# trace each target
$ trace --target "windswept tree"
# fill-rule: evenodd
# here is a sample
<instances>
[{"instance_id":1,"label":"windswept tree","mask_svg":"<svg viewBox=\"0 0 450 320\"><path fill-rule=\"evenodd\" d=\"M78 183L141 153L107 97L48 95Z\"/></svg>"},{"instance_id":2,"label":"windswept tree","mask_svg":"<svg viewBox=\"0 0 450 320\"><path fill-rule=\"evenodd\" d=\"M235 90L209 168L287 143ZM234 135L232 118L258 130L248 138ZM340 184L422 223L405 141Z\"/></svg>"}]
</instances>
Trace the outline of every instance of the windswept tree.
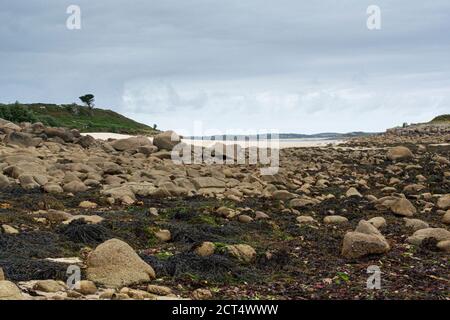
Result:
<instances>
[{"instance_id":1,"label":"windswept tree","mask_svg":"<svg viewBox=\"0 0 450 320\"><path fill-rule=\"evenodd\" d=\"M85 94L87 95L80 96L79 98L89 109L92 116L92 113L94 105L94 100L95 102L94 95L92 94Z\"/></svg>"}]
</instances>

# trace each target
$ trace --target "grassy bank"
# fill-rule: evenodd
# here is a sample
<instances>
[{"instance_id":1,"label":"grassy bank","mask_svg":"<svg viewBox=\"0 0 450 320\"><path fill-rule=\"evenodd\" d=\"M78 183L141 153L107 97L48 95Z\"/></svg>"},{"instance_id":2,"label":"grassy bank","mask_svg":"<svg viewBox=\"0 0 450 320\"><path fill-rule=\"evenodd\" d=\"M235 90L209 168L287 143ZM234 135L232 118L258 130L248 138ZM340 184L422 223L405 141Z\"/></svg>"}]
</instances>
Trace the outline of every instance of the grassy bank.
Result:
<instances>
[{"instance_id":1,"label":"grassy bank","mask_svg":"<svg viewBox=\"0 0 450 320\"><path fill-rule=\"evenodd\" d=\"M150 135L158 132L151 127L128 118L113 111L96 108L92 109L92 114L87 107L74 104L62 105L37 103L35 104L25 104L15 103L13 104L0 104L0 117L7 120L18 123L21 122L43 122L46 126L75 128L83 132L108 132L130 134L143 134Z\"/></svg>"},{"instance_id":2,"label":"grassy bank","mask_svg":"<svg viewBox=\"0 0 450 320\"><path fill-rule=\"evenodd\" d=\"M441 115L434 118L431 122L432 123L441 123L446 122L450 123L450 114L444 114L446 115Z\"/></svg>"}]
</instances>

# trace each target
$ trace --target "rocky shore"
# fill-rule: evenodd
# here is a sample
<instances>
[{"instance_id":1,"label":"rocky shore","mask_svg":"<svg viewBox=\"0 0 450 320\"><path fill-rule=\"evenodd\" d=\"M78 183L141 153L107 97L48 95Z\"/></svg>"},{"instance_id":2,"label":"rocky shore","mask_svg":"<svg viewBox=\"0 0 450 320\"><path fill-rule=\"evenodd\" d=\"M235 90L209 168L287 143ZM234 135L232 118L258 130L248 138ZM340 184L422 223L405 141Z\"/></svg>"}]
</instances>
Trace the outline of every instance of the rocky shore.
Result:
<instances>
[{"instance_id":1,"label":"rocky shore","mask_svg":"<svg viewBox=\"0 0 450 320\"><path fill-rule=\"evenodd\" d=\"M389 130L385 134L352 139L340 146L280 149L280 169L276 175L261 175L260 165L175 164L169 151L178 143L176 134L169 132L158 134L151 142L147 137L101 140L82 135L76 130L46 127L40 123L18 125L0 119L0 299L333 299L448 299L448 255L450 251L450 125ZM366 288L369 266L378 266L381 271L381 288L374 291ZM80 271L80 280L70 282L76 270Z\"/></svg>"}]
</instances>

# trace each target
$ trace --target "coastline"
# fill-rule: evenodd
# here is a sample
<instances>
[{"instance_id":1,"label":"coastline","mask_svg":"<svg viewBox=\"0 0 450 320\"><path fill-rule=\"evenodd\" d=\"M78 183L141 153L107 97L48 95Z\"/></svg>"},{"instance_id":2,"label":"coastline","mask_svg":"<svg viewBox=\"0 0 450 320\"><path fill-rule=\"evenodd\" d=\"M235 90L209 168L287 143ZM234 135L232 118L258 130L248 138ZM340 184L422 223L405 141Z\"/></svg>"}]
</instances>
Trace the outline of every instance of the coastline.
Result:
<instances>
[{"instance_id":1,"label":"coastline","mask_svg":"<svg viewBox=\"0 0 450 320\"><path fill-rule=\"evenodd\" d=\"M343 143L347 140L342 139L314 138L306 138L302 139L296 138L291 139L279 139L277 143L273 143L272 146L280 147L281 149L288 148L322 147L330 145L338 145ZM229 141L205 139L206 140L192 139L182 139L181 141L195 146L199 146L210 147L217 143L222 143L226 145L235 144L248 147L256 147L258 142L253 140L247 141L240 140L234 141ZM136 136L130 135L113 133L105 132L94 132L90 133L81 133L81 135L85 136L89 135L96 139L104 140L113 139L125 139L130 138ZM149 137L149 141L153 141L153 137ZM267 145L271 146L270 143Z\"/></svg>"}]
</instances>

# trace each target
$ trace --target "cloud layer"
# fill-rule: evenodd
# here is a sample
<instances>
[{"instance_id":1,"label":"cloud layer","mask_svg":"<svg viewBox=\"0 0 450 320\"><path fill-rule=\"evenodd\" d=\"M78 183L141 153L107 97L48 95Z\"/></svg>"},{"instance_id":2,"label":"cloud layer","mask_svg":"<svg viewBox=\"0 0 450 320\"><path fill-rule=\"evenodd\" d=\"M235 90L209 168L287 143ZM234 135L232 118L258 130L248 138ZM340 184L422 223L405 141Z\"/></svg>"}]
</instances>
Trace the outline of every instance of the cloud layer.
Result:
<instances>
[{"instance_id":1,"label":"cloud layer","mask_svg":"<svg viewBox=\"0 0 450 320\"><path fill-rule=\"evenodd\" d=\"M381 10L382 30L369 31L366 26L366 9L373 1L354 0L303 2L295 0L235 0L221 1L193 0L186 1L164 0L153 1L135 0L131 5L118 0L102 1L77 0L82 12L82 29L75 31L66 30L66 8L74 1L51 1L37 0L30 3L5 0L2 4L0 31L0 93L3 101L70 103L86 92L95 93L98 106L110 108L150 124L156 123L160 128L190 131L195 121L203 121L204 127L219 129L277 129L282 132L377 131L406 122L425 121L438 114L450 111L450 44L446 30L450 30L450 3L446 0L437 0L431 5L419 0L376 1Z\"/></svg>"}]
</instances>

